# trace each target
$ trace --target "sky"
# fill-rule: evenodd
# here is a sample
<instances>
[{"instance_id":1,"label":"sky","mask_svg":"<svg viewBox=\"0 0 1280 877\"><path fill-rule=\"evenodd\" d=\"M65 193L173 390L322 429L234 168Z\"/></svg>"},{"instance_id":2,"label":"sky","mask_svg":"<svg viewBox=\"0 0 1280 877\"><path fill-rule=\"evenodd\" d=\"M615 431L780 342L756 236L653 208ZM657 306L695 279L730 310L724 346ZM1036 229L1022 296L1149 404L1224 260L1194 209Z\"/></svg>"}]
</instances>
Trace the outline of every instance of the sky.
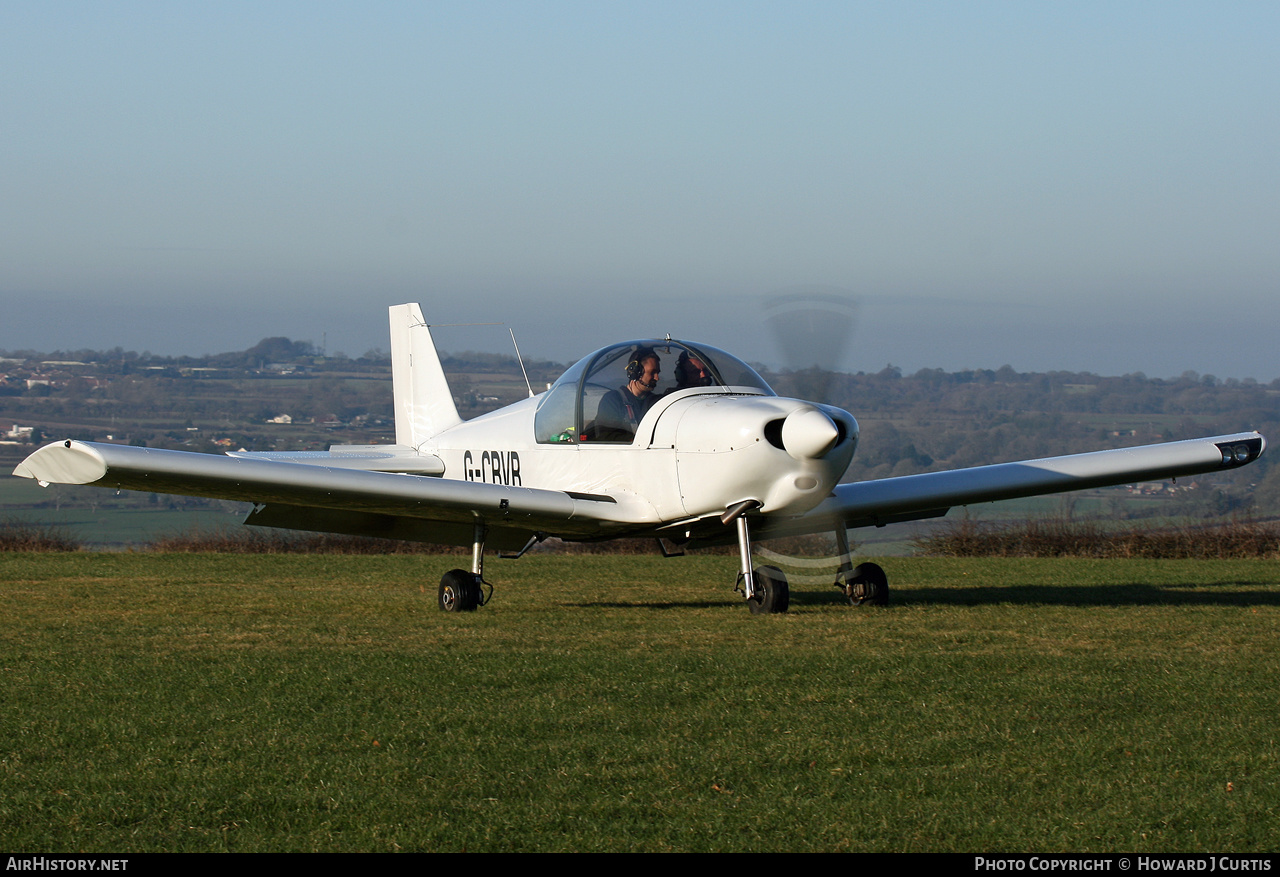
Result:
<instances>
[{"instance_id":1,"label":"sky","mask_svg":"<svg viewBox=\"0 0 1280 877\"><path fill-rule=\"evenodd\" d=\"M769 329L770 308L811 295L848 318L847 344L832 366L850 370L1000 368L1276 379L1280 374L1280 61L1280 3L738 2L59 2L0 1L0 350L130 349L168 355L244 350L266 336L285 336L353 356L387 345L386 306L419 300L442 349L510 349L509 326L526 356L569 362L613 340L672 334L775 365L815 351L782 350Z\"/></svg>"}]
</instances>

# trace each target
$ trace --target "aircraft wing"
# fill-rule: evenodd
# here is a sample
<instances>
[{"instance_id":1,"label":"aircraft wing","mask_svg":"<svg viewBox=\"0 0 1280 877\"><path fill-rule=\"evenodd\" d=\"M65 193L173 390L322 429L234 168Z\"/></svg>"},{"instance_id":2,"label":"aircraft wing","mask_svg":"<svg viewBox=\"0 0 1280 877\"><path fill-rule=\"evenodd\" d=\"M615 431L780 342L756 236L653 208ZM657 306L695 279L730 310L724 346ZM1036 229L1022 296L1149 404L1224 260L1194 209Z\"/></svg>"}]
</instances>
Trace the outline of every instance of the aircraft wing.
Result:
<instances>
[{"instance_id":1,"label":"aircraft wing","mask_svg":"<svg viewBox=\"0 0 1280 877\"><path fill-rule=\"evenodd\" d=\"M624 525L638 510L611 497L438 478L400 472L371 471L334 461L331 465L315 465L320 459L237 457L69 440L45 446L27 457L13 473L47 483L81 484L150 492L199 496L256 503L245 523L448 544L471 545L474 525L479 520L488 526L487 546L502 550L521 549L533 535L545 532L580 538L607 538L612 526Z\"/></svg>"},{"instance_id":2,"label":"aircraft wing","mask_svg":"<svg viewBox=\"0 0 1280 877\"><path fill-rule=\"evenodd\" d=\"M227 452L227 456L236 458L269 460L302 463L336 468L427 475L442 475L445 470L444 462L437 456L418 453L414 448L398 445L333 445L326 451L285 451L251 452L245 451Z\"/></svg>"},{"instance_id":3,"label":"aircraft wing","mask_svg":"<svg viewBox=\"0 0 1280 877\"><path fill-rule=\"evenodd\" d=\"M850 528L876 526L944 515L950 508L986 502L1188 476L1235 468L1256 460L1265 451L1265 439L1258 433L1238 434L929 473L837 485L831 496L810 512L798 518L767 520L755 529L760 539L826 531L841 523Z\"/></svg>"}]
</instances>

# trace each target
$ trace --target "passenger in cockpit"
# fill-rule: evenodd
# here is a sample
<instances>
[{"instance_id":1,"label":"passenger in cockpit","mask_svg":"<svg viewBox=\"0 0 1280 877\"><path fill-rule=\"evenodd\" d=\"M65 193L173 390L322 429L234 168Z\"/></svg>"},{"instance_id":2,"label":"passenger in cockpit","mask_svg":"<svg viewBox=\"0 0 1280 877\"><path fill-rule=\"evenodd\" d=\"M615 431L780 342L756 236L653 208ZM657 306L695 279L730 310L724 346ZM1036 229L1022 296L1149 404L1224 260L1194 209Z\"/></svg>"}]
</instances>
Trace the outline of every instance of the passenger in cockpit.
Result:
<instances>
[{"instance_id":1,"label":"passenger in cockpit","mask_svg":"<svg viewBox=\"0 0 1280 877\"><path fill-rule=\"evenodd\" d=\"M713 386L715 381L704 361L699 357L691 354L686 350L682 350L679 356L675 367L676 385L668 394L689 388Z\"/></svg>"},{"instance_id":2,"label":"passenger in cockpit","mask_svg":"<svg viewBox=\"0 0 1280 877\"><path fill-rule=\"evenodd\" d=\"M621 387L611 391L601 399L595 423L597 441L630 441L634 436L639 422L658 399L653 392L658 383L660 372L660 360L653 348L643 347L636 350L630 358L625 369L628 382Z\"/></svg>"}]
</instances>

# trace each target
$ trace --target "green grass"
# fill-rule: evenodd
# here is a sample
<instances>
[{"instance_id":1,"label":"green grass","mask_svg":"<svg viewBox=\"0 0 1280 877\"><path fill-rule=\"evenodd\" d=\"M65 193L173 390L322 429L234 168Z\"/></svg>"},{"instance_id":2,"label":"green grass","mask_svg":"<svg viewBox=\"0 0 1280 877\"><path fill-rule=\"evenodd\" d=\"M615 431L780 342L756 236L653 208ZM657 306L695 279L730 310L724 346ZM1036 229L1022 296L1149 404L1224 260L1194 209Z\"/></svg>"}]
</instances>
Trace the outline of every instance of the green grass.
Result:
<instances>
[{"instance_id":1,"label":"green grass","mask_svg":"<svg viewBox=\"0 0 1280 877\"><path fill-rule=\"evenodd\" d=\"M1270 851L1280 846L1280 702L1275 637L1280 610L1280 572L1272 561L887 560L896 606L856 610L814 584L798 589L786 616L752 617L732 594L733 557L543 557L487 564L498 595L476 614L448 615L435 609L437 580L458 558L102 554L0 555L0 845L45 852L183 850L655 850Z\"/></svg>"},{"instance_id":2,"label":"green grass","mask_svg":"<svg viewBox=\"0 0 1280 877\"><path fill-rule=\"evenodd\" d=\"M110 491L94 487L56 484L43 488L30 478L0 477L0 521L19 520L30 525L55 527L69 536L94 546L118 547L144 544L164 536L197 529L213 530L242 522L249 504L181 499L176 501L193 504L188 508L170 508L171 497L162 496L152 501L153 495L131 491Z\"/></svg>"}]
</instances>

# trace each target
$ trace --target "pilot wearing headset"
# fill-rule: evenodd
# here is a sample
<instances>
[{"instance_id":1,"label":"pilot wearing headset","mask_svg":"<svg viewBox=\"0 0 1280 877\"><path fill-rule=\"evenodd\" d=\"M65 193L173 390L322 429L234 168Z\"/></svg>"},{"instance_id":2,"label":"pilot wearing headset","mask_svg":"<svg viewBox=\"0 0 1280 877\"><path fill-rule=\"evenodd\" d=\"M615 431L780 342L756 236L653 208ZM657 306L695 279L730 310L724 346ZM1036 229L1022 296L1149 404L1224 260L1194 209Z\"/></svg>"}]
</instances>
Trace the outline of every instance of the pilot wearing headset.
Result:
<instances>
[{"instance_id":1,"label":"pilot wearing headset","mask_svg":"<svg viewBox=\"0 0 1280 877\"><path fill-rule=\"evenodd\" d=\"M630 441L634 436L639 422L658 398L653 392L657 385L660 372L660 360L653 348L643 347L636 350L629 359L625 371L628 381L625 385L606 394L601 401L596 418L597 439L604 441Z\"/></svg>"}]
</instances>

